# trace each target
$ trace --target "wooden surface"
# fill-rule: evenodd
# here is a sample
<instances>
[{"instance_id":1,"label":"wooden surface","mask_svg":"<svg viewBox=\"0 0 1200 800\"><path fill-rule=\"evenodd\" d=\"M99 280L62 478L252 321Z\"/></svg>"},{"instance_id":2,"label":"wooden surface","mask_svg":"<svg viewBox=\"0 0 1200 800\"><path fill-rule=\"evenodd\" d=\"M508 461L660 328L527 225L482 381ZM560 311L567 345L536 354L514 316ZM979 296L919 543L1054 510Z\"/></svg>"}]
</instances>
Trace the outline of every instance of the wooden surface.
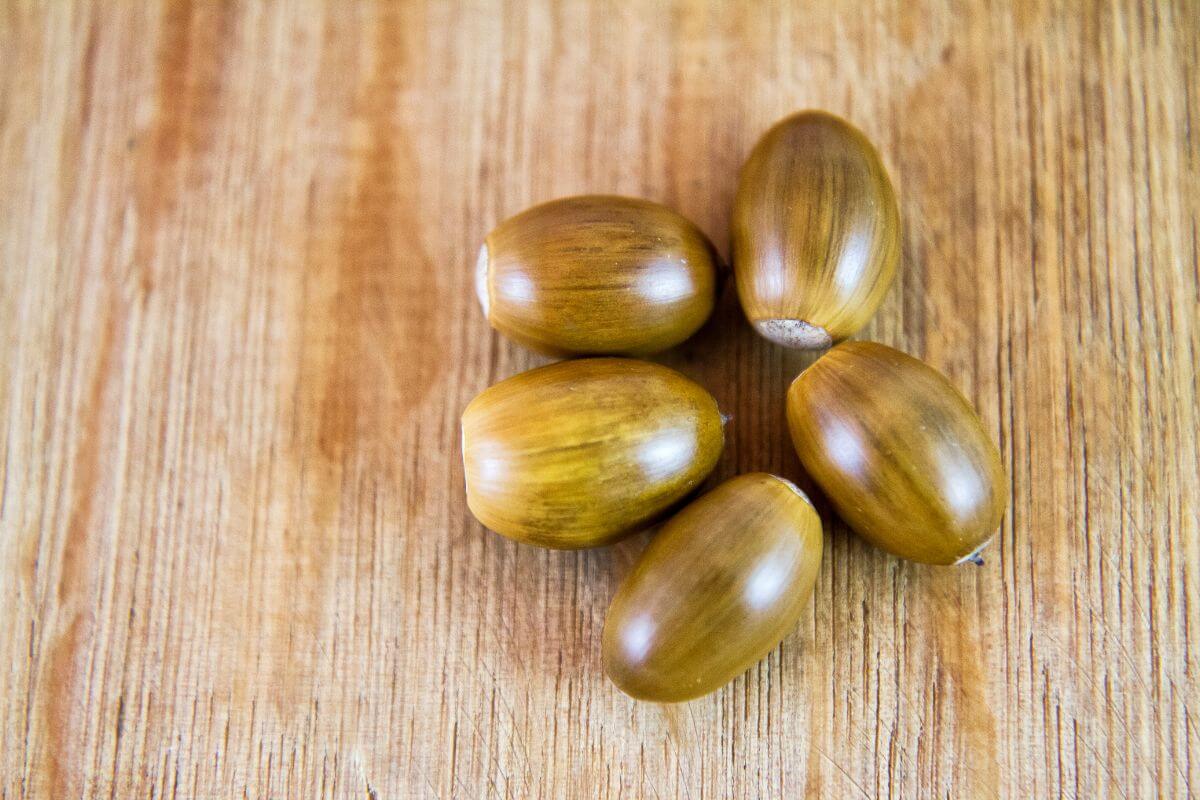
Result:
<instances>
[{"instance_id":1,"label":"wooden surface","mask_svg":"<svg viewBox=\"0 0 1200 800\"><path fill-rule=\"evenodd\" d=\"M0 797L373 797L1189 797L1200 793L1200 559L1197 383L1200 196L1200 14L1192 0L1156 4L1018 3L677 3L155 3L10 0L0 8L0 734ZM738 165L774 120L805 106L844 114L876 142L897 187L905 238L898 280L863 336L897 346L944 370L978 407L1012 474L1011 508L983 569L907 565L861 543L832 520L816 593L797 630L759 666L716 695L676 708L633 702L601 675L599 642L606 604L646 537L587 554L538 551L484 532L464 509L458 414L483 386L545 360L488 332L470 286L475 253L492 224L534 202L583 191L638 195L669 204L698 223L724 251ZM752 335L727 284L712 324L664 359L707 385L734 419L716 478L767 469L807 484L787 439L784 389L805 361Z\"/></svg>"}]
</instances>

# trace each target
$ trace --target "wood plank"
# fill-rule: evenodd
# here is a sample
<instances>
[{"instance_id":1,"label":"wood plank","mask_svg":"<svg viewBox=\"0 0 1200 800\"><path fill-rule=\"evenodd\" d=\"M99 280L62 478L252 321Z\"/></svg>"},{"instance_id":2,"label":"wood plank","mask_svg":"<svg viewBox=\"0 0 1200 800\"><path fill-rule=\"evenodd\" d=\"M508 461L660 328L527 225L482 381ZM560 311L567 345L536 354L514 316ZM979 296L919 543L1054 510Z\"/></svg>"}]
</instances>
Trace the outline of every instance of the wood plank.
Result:
<instances>
[{"instance_id":1,"label":"wood plank","mask_svg":"<svg viewBox=\"0 0 1200 800\"><path fill-rule=\"evenodd\" d=\"M1200 18L1190 0L1098 3L789 2L408 2L401 4L15 1L0 13L0 561L0 797L1046 797L1190 797L1200 794L1200 469L1200 246ZM472 396L490 383L545 361L489 331L469 286L476 249L492 224L534 202L580 192L617 192L663 201L696 221L724 251L738 166L772 121L805 106L847 115L877 143L897 185L906 236L900 278L863 336L905 349L946 372L977 405L1013 477L1010 511L984 568L940 569L899 562L857 540L821 505L829 543L815 596L797 631L756 668L717 694L674 708L633 702L605 681L598 641L609 597L648 537L585 553L541 552L485 532L464 508L457 417ZM809 487L785 434L784 389L807 360L755 337L727 285L712 323L663 359L706 384L734 418L716 480L750 470L774 471Z\"/></svg>"}]
</instances>

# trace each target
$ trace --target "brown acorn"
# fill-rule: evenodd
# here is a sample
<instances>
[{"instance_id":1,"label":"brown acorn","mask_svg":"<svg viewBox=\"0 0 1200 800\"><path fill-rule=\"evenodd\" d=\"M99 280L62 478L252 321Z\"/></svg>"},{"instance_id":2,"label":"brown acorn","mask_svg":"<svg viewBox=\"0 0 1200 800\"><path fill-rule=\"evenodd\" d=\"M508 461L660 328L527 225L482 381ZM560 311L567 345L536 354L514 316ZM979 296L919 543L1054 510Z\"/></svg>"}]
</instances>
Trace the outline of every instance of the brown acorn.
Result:
<instances>
[{"instance_id":1,"label":"brown acorn","mask_svg":"<svg viewBox=\"0 0 1200 800\"><path fill-rule=\"evenodd\" d=\"M883 163L866 136L844 120L822 111L803 111L773 126L759 141L742 169L732 217L732 259L739 296L746 317L761 335L779 344L800 349L823 349L861 329L877 309L893 279L900 251L899 217L894 192Z\"/></svg>"},{"instance_id":2,"label":"brown acorn","mask_svg":"<svg viewBox=\"0 0 1200 800\"><path fill-rule=\"evenodd\" d=\"M650 524L699 485L714 467L724 445L723 418L713 397L697 384L666 366L630 359L600 358L561 362L516 375L481 392L462 414L462 447L468 507L485 526L514 540L547 547L570 549L605 545Z\"/></svg>"},{"instance_id":3,"label":"brown acorn","mask_svg":"<svg viewBox=\"0 0 1200 800\"><path fill-rule=\"evenodd\" d=\"M485 315L494 328L528 347L552 355L644 355L664 350L689 338L711 314L714 304L717 256L710 242L695 225L669 208L646 200L614 196L578 196L537 205L501 223L487 237L477 261L476 290Z\"/></svg>"},{"instance_id":4,"label":"brown acorn","mask_svg":"<svg viewBox=\"0 0 1200 800\"><path fill-rule=\"evenodd\" d=\"M884 345L868 342L847 342L833 348L798 376L787 393L787 416L795 448L804 466L848 524L868 541L900 557L936 565L978 560L978 554L993 536L1006 509L1007 480L998 450L968 402L944 376L921 361Z\"/></svg>"},{"instance_id":5,"label":"brown acorn","mask_svg":"<svg viewBox=\"0 0 1200 800\"><path fill-rule=\"evenodd\" d=\"M685 701L716 690L758 662L792 630L812 593L824 548L820 518L804 494L790 482L766 473L736 476L692 502L663 525L615 596L606 619L603 637L603 660L606 673L621 690L635 698L662 702Z\"/></svg>"}]
</instances>

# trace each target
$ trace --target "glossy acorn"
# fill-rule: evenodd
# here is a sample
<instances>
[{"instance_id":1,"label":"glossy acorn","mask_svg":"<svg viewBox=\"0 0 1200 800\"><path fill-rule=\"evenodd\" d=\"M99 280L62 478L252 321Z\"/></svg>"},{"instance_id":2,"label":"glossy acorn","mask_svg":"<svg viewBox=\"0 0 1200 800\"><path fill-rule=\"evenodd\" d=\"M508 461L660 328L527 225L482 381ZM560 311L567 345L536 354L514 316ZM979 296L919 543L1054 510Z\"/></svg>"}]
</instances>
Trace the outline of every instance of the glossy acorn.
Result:
<instances>
[{"instance_id":1,"label":"glossy acorn","mask_svg":"<svg viewBox=\"0 0 1200 800\"><path fill-rule=\"evenodd\" d=\"M495 329L528 347L552 355L644 355L664 350L689 338L709 317L714 307L717 256L709 240L693 223L663 205L635 198L597 195L565 198L535 206L501 223L488 235L478 257L475 288L484 313Z\"/></svg>"},{"instance_id":2,"label":"glossy acorn","mask_svg":"<svg viewBox=\"0 0 1200 800\"><path fill-rule=\"evenodd\" d=\"M894 277L900 250L899 216L894 191L881 158L864 134L841 118L821 111L804 111L778 122L757 143L741 172L731 222L732 258L739 298L747 318L761 335L779 344L797 349L822 349L859 331L880 305Z\"/></svg>"},{"instance_id":3,"label":"glossy acorn","mask_svg":"<svg viewBox=\"0 0 1200 800\"><path fill-rule=\"evenodd\" d=\"M924 563L949 564L979 560L978 554L992 538L1002 519L1008 490L1007 478L997 449L969 403L943 375L921 361L884 345L868 342L847 342L833 348L798 376L787 393L787 417L795 448L806 470L820 486L842 518L865 539L895 555Z\"/></svg>"},{"instance_id":4,"label":"glossy acorn","mask_svg":"<svg viewBox=\"0 0 1200 800\"><path fill-rule=\"evenodd\" d=\"M602 653L605 672L621 690L635 698L660 702L682 702L715 691L754 665L777 645L795 626L813 590L823 550L821 520L805 495L790 482L769 474L757 473L732 478L688 505L664 524L616 593L604 626Z\"/></svg>"},{"instance_id":5,"label":"glossy acorn","mask_svg":"<svg viewBox=\"0 0 1200 800\"><path fill-rule=\"evenodd\" d=\"M572 549L604 545L647 526L698 486L714 467L724 445L723 418L713 397L702 387L675 371L653 363L628 359L600 358L561 362L516 375L481 392L462 414L462 447L468 507L486 527L517 541L553 548Z\"/></svg>"}]
</instances>

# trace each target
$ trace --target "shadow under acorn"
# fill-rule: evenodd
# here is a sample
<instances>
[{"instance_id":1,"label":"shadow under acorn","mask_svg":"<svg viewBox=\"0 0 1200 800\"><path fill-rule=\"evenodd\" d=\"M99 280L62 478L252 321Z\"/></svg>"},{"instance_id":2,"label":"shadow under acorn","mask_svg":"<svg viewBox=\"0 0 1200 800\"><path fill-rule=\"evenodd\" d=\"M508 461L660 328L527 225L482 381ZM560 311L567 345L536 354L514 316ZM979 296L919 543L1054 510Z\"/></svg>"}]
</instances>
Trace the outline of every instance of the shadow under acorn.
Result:
<instances>
[{"instance_id":1,"label":"shadow under acorn","mask_svg":"<svg viewBox=\"0 0 1200 800\"><path fill-rule=\"evenodd\" d=\"M900 562L852 535L800 464L791 441L786 418L786 395L792 380L821 354L791 350L761 338L745 320L731 276L725 271L713 315L689 341L649 359L680 371L710 391L729 420L725 429L725 447L714 471L691 493L664 512L651 526L610 546L574 551L549 550L517 543L489 532L486 545L514 585L543 586L548 590L532 594L521 592L496 609L501 656L519 671L531 676L546 668L593 677L601 676L600 649L605 616L611 599L663 522L692 500L737 474L766 471L791 480L807 493L822 519L828 556L861 564L864 571L902 569Z\"/></svg>"}]
</instances>

